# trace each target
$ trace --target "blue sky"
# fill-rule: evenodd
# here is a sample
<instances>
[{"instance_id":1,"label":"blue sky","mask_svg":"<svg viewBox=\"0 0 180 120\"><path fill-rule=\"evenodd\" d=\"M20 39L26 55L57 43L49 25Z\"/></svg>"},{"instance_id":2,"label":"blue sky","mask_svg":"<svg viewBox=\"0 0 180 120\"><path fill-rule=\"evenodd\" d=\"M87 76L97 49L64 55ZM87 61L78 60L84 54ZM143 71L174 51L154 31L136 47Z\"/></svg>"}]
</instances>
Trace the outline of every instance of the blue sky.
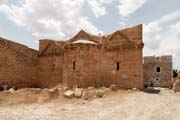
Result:
<instances>
[{"instance_id":1,"label":"blue sky","mask_svg":"<svg viewBox=\"0 0 180 120\"><path fill-rule=\"evenodd\" d=\"M105 34L110 33L116 30L124 28L129 27L142 23L143 25L143 40L145 44L144 50L144 56L151 55L164 55L169 54L173 55L173 64L174 68L180 69L180 63L179 65L180 55L180 0L0 0L0 36L26 45L34 49L38 49L38 40L44 38L54 39L59 40L64 40L69 38L76 34L81 28L91 33L96 34L100 33Z\"/></svg>"}]
</instances>

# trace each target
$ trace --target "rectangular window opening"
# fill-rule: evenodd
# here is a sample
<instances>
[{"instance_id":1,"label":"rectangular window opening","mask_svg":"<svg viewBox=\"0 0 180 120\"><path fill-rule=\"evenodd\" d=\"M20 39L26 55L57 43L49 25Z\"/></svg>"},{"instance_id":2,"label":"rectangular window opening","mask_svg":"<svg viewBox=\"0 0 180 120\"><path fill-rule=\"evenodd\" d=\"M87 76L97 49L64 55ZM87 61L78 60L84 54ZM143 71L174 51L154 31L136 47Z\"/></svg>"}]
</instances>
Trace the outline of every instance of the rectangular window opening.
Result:
<instances>
[{"instance_id":1,"label":"rectangular window opening","mask_svg":"<svg viewBox=\"0 0 180 120\"><path fill-rule=\"evenodd\" d=\"M119 71L120 67L119 62L117 62L117 71Z\"/></svg>"},{"instance_id":2,"label":"rectangular window opening","mask_svg":"<svg viewBox=\"0 0 180 120\"><path fill-rule=\"evenodd\" d=\"M160 72L160 67L157 67L156 70L156 72Z\"/></svg>"},{"instance_id":3,"label":"rectangular window opening","mask_svg":"<svg viewBox=\"0 0 180 120\"><path fill-rule=\"evenodd\" d=\"M54 73L55 65L55 64L52 64L52 70Z\"/></svg>"},{"instance_id":4,"label":"rectangular window opening","mask_svg":"<svg viewBox=\"0 0 180 120\"><path fill-rule=\"evenodd\" d=\"M75 61L73 61L73 70L75 70Z\"/></svg>"}]
</instances>

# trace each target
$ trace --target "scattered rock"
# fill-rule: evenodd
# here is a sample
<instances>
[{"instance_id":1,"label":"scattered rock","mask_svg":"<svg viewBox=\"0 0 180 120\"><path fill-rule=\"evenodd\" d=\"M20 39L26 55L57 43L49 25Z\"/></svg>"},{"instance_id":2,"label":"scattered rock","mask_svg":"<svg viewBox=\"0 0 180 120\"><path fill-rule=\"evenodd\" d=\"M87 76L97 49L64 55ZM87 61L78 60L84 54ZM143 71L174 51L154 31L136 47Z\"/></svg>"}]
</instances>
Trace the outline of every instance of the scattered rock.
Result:
<instances>
[{"instance_id":1,"label":"scattered rock","mask_svg":"<svg viewBox=\"0 0 180 120\"><path fill-rule=\"evenodd\" d=\"M16 91L12 88L11 88L8 90L10 93L14 93Z\"/></svg>"},{"instance_id":2,"label":"scattered rock","mask_svg":"<svg viewBox=\"0 0 180 120\"><path fill-rule=\"evenodd\" d=\"M17 86L12 86L13 89L16 90L18 89Z\"/></svg>"},{"instance_id":3,"label":"scattered rock","mask_svg":"<svg viewBox=\"0 0 180 120\"><path fill-rule=\"evenodd\" d=\"M132 88L133 91L138 91L140 90L136 88Z\"/></svg>"},{"instance_id":4,"label":"scattered rock","mask_svg":"<svg viewBox=\"0 0 180 120\"><path fill-rule=\"evenodd\" d=\"M46 102L48 99L47 97L42 96L38 98L37 102L40 103Z\"/></svg>"},{"instance_id":5,"label":"scattered rock","mask_svg":"<svg viewBox=\"0 0 180 120\"><path fill-rule=\"evenodd\" d=\"M2 85L3 89L4 90L8 90L9 86L8 88L8 85Z\"/></svg>"},{"instance_id":6,"label":"scattered rock","mask_svg":"<svg viewBox=\"0 0 180 120\"><path fill-rule=\"evenodd\" d=\"M40 88L33 88L32 87L31 92L37 94L41 93L42 89Z\"/></svg>"},{"instance_id":7,"label":"scattered rock","mask_svg":"<svg viewBox=\"0 0 180 120\"><path fill-rule=\"evenodd\" d=\"M75 90L78 86L77 85L73 85L73 91L75 91Z\"/></svg>"},{"instance_id":8,"label":"scattered rock","mask_svg":"<svg viewBox=\"0 0 180 120\"><path fill-rule=\"evenodd\" d=\"M180 92L180 80L176 80L173 84L173 91L176 92Z\"/></svg>"},{"instance_id":9,"label":"scattered rock","mask_svg":"<svg viewBox=\"0 0 180 120\"><path fill-rule=\"evenodd\" d=\"M96 97L103 97L104 95L104 91L102 90L97 90L96 93Z\"/></svg>"},{"instance_id":10,"label":"scattered rock","mask_svg":"<svg viewBox=\"0 0 180 120\"><path fill-rule=\"evenodd\" d=\"M56 88L48 90L49 99L50 98L57 98L59 95L58 89Z\"/></svg>"},{"instance_id":11,"label":"scattered rock","mask_svg":"<svg viewBox=\"0 0 180 120\"><path fill-rule=\"evenodd\" d=\"M81 99L86 100L90 99L96 96L96 92L93 90L84 90L82 94Z\"/></svg>"},{"instance_id":12,"label":"scattered rock","mask_svg":"<svg viewBox=\"0 0 180 120\"><path fill-rule=\"evenodd\" d=\"M65 92L64 95L65 98L72 98L74 94L75 93L71 90L69 90Z\"/></svg>"},{"instance_id":13,"label":"scattered rock","mask_svg":"<svg viewBox=\"0 0 180 120\"><path fill-rule=\"evenodd\" d=\"M144 92L152 94L159 94L160 92L160 90L159 89L151 88L146 88L142 90L144 91Z\"/></svg>"},{"instance_id":14,"label":"scattered rock","mask_svg":"<svg viewBox=\"0 0 180 120\"><path fill-rule=\"evenodd\" d=\"M63 87L64 90L70 90L70 88L68 87Z\"/></svg>"},{"instance_id":15,"label":"scattered rock","mask_svg":"<svg viewBox=\"0 0 180 120\"><path fill-rule=\"evenodd\" d=\"M90 86L89 88L88 86L88 90L93 90L94 88L94 86Z\"/></svg>"},{"instance_id":16,"label":"scattered rock","mask_svg":"<svg viewBox=\"0 0 180 120\"><path fill-rule=\"evenodd\" d=\"M110 88L112 91L117 91L118 89L116 85L111 85Z\"/></svg>"},{"instance_id":17,"label":"scattered rock","mask_svg":"<svg viewBox=\"0 0 180 120\"><path fill-rule=\"evenodd\" d=\"M82 95L81 99L86 100L88 100L90 98L88 92L89 91L84 91L82 94Z\"/></svg>"},{"instance_id":18,"label":"scattered rock","mask_svg":"<svg viewBox=\"0 0 180 120\"><path fill-rule=\"evenodd\" d=\"M79 97L79 99L82 95L83 89L81 88L76 88L75 87L74 92L75 97Z\"/></svg>"},{"instance_id":19,"label":"scattered rock","mask_svg":"<svg viewBox=\"0 0 180 120\"><path fill-rule=\"evenodd\" d=\"M62 84L58 84L53 88L58 88L56 89L60 88L63 88L63 85Z\"/></svg>"}]
</instances>

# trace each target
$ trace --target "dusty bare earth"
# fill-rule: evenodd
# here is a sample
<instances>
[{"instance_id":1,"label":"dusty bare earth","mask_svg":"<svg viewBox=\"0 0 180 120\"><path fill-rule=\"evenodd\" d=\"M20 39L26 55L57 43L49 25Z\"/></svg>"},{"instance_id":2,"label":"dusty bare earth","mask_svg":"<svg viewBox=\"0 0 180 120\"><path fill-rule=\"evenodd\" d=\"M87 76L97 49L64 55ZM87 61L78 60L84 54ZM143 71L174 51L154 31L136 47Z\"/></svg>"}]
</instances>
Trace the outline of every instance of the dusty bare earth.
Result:
<instances>
[{"instance_id":1,"label":"dusty bare earth","mask_svg":"<svg viewBox=\"0 0 180 120\"><path fill-rule=\"evenodd\" d=\"M124 91L120 90L116 92L110 92L102 98L96 98L89 100L84 100L73 98L75 99L66 99L61 96L55 99L44 102L37 103L38 97L41 96L41 93L35 94L29 93L29 91L23 92L17 92L12 94L6 93L0 93L0 120L180 120L180 93L174 93L169 90L161 89L160 94L150 94L138 91L134 92L135 91Z\"/></svg>"}]
</instances>

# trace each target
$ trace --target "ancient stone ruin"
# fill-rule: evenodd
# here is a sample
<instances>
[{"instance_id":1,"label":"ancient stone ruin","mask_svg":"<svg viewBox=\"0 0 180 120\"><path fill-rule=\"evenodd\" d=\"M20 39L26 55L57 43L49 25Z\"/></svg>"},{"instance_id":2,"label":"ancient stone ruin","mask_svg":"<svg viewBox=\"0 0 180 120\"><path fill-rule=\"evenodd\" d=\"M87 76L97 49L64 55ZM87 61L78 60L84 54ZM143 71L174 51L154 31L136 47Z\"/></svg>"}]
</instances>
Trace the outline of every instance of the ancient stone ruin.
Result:
<instances>
[{"instance_id":1,"label":"ancient stone ruin","mask_svg":"<svg viewBox=\"0 0 180 120\"><path fill-rule=\"evenodd\" d=\"M69 40L62 41L58 41L46 39L39 40L39 50L34 50L23 45L1 38L0 39L0 85L8 85L20 87L51 87L56 85L60 83L68 87L72 87L73 85L77 85L80 87L96 86L95 87L115 85L119 88L143 88L144 83L143 78L143 70L142 51L143 47L142 34L142 25L138 25L131 28L116 31L111 34L105 35L93 35L82 30ZM171 79L172 62L172 58L168 56L165 57L153 58L145 57L144 62L144 77L145 81L153 81L155 86L168 86ZM157 73L156 70L159 70L158 67L160 67L160 72L161 73ZM154 74L152 69L156 68ZM148 62L156 60L154 62ZM163 70L165 74L161 72Z\"/></svg>"},{"instance_id":2,"label":"ancient stone ruin","mask_svg":"<svg viewBox=\"0 0 180 120\"><path fill-rule=\"evenodd\" d=\"M150 86L152 83L154 87L170 87L171 81L173 76L172 67L172 57L171 55L167 55L165 56L161 56L155 57L157 56L152 56L144 57L144 85Z\"/></svg>"},{"instance_id":3,"label":"ancient stone ruin","mask_svg":"<svg viewBox=\"0 0 180 120\"><path fill-rule=\"evenodd\" d=\"M98 36L92 35L82 30L79 33L69 40L65 41L41 40L40 39L39 54L38 58L40 63L39 67L39 71L38 84L41 86L47 87L58 83L62 83L66 86L72 87L70 86L77 85L82 87L93 86L110 86L111 84L115 84L121 88L134 88L132 87L143 88L143 77L142 50L143 46L142 37L142 24L134 27L114 32L108 35Z\"/></svg>"}]
</instances>

